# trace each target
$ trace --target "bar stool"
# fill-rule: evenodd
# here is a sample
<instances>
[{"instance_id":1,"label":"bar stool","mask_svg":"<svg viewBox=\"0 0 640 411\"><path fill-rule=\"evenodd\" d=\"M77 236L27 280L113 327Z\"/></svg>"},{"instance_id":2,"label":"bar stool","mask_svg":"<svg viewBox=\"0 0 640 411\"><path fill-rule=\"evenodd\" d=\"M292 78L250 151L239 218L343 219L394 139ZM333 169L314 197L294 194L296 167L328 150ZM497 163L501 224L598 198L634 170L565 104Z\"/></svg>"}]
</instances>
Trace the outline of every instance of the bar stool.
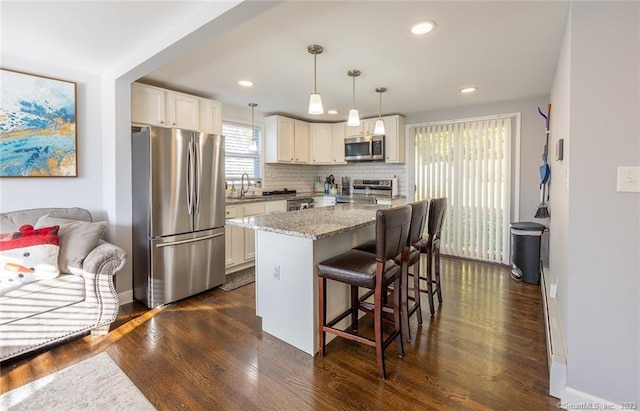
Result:
<instances>
[{"instance_id":1,"label":"bar stool","mask_svg":"<svg viewBox=\"0 0 640 411\"><path fill-rule=\"evenodd\" d=\"M391 342L396 341L399 357L403 356L400 303L401 275L401 268L393 259L399 254L404 254L408 259L408 249L406 245L411 218L411 206L402 206L378 210L376 214L376 250L375 254L353 249L318 263L319 297L319 333L320 353L323 357L326 352L326 332L366 345L375 347L380 378L386 378L384 352ZM351 307L330 321L326 320L326 290L327 278L350 285L351 291ZM358 309L374 315L374 338L371 339L357 334L358 328ZM383 321L389 321L383 317L383 313L393 313L393 330L385 339L383 333ZM359 286L373 290L374 299L373 303L363 301L358 296ZM384 296L390 284L394 284L394 307L389 307L384 304ZM338 322L351 315L351 333L334 327Z\"/></svg>"},{"instance_id":2,"label":"bar stool","mask_svg":"<svg viewBox=\"0 0 640 411\"><path fill-rule=\"evenodd\" d=\"M401 299L402 321L402 334L407 342L411 342L411 337L409 323L410 316L417 311L418 315L418 324L422 325L422 317L420 301L420 296L417 291L412 297L408 295L409 288L408 285L409 268L414 266L414 277L420 277L420 264L417 264L420 260L423 238L429 203L428 199L409 204L412 210L410 227L407 239L407 245L409 248L408 259L402 262L401 255L396 256L395 260L397 264L401 265L402 273ZM371 253L375 253L376 249L375 241L371 241L354 248ZM409 306L409 300L414 301L413 305Z\"/></svg>"},{"instance_id":3,"label":"bar stool","mask_svg":"<svg viewBox=\"0 0 640 411\"><path fill-rule=\"evenodd\" d=\"M427 228L427 238L421 243L420 252L427 254L427 270L426 277L418 275L413 275L414 285L412 289L414 290L414 296L419 294L419 292L426 292L428 297L431 315L435 315L434 300L434 293L436 293L438 298L439 304L442 304L442 299L440 275L440 246L441 234L447 206L447 197L433 199L430 201ZM419 283L423 279L426 283L427 289L421 289Z\"/></svg>"}]
</instances>

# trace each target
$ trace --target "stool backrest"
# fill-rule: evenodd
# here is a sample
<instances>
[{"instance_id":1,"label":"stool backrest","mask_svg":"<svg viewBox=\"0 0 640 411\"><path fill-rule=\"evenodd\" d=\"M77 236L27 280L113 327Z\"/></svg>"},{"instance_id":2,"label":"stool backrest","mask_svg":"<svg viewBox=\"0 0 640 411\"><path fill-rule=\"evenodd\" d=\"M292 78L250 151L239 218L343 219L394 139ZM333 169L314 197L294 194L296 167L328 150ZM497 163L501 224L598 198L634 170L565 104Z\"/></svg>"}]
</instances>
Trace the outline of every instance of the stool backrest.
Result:
<instances>
[{"instance_id":1,"label":"stool backrest","mask_svg":"<svg viewBox=\"0 0 640 411\"><path fill-rule=\"evenodd\" d=\"M441 233L444 219L447 206L447 200L446 196L441 198L437 198L430 201L429 209L428 226L428 233L430 237L440 238Z\"/></svg>"},{"instance_id":2,"label":"stool backrest","mask_svg":"<svg viewBox=\"0 0 640 411\"><path fill-rule=\"evenodd\" d=\"M409 204L412 208L410 229L408 239L407 245L414 245L420 241L421 241L423 236L428 212L429 202L428 200L424 200Z\"/></svg>"},{"instance_id":3,"label":"stool backrest","mask_svg":"<svg viewBox=\"0 0 640 411\"><path fill-rule=\"evenodd\" d=\"M384 262L390 259L394 258L402 252L407 243L411 221L411 206L406 205L402 206L378 210L376 214L376 258L378 262Z\"/></svg>"}]
</instances>

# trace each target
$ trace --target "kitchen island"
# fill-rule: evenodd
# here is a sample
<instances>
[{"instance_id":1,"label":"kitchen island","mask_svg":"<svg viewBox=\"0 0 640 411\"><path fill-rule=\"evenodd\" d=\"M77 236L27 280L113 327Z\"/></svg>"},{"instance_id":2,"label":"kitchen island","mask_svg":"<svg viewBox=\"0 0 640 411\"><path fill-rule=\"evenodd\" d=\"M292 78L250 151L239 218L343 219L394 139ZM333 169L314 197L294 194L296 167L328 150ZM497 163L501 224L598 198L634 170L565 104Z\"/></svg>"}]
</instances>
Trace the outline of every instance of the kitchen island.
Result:
<instances>
[{"instance_id":1,"label":"kitchen island","mask_svg":"<svg viewBox=\"0 0 640 411\"><path fill-rule=\"evenodd\" d=\"M335 206L278 213L227 220L228 224L256 230L256 314L262 318L262 330L294 346L311 355L315 355L318 348L317 263L375 238L375 218L377 210L390 206L347 204L340 204ZM349 307L349 288L345 284L329 281L327 285L327 315L331 318ZM347 318L339 326L347 327L350 323Z\"/></svg>"}]
</instances>

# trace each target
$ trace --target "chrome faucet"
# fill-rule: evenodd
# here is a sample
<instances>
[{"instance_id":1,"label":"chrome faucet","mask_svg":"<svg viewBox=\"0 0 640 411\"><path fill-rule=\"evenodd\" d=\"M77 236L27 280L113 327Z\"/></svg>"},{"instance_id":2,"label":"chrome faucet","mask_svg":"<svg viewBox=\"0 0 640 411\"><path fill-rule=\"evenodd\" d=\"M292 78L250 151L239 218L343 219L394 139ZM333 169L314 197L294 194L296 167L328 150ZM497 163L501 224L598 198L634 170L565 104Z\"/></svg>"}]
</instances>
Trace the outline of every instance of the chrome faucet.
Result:
<instances>
[{"instance_id":1,"label":"chrome faucet","mask_svg":"<svg viewBox=\"0 0 640 411\"><path fill-rule=\"evenodd\" d=\"M247 173L246 172L242 174L241 179L240 195L241 199L245 199L246 198L246 194L249 190L249 188L251 185L249 177ZM246 175L247 185L246 190L244 187L244 181Z\"/></svg>"}]
</instances>

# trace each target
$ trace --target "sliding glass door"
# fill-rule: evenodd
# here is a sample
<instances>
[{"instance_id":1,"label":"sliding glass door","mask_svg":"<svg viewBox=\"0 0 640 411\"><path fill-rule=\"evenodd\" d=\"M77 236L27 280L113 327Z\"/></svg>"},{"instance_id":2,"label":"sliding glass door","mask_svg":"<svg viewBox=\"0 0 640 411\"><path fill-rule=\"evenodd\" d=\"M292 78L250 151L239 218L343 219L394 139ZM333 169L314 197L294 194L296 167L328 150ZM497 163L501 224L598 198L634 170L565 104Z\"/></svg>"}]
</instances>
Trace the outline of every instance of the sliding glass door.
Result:
<instances>
[{"instance_id":1,"label":"sliding glass door","mask_svg":"<svg viewBox=\"0 0 640 411\"><path fill-rule=\"evenodd\" d=\"M448 209L444 224L441 251L444 254L509 265L510 188L511 184L510 162L512 117L468 121L435 123L409 127L409 134L414 138L415 150L414 164L416 189L415 200L448 197Z\"/></svg>"}]
</instances>

